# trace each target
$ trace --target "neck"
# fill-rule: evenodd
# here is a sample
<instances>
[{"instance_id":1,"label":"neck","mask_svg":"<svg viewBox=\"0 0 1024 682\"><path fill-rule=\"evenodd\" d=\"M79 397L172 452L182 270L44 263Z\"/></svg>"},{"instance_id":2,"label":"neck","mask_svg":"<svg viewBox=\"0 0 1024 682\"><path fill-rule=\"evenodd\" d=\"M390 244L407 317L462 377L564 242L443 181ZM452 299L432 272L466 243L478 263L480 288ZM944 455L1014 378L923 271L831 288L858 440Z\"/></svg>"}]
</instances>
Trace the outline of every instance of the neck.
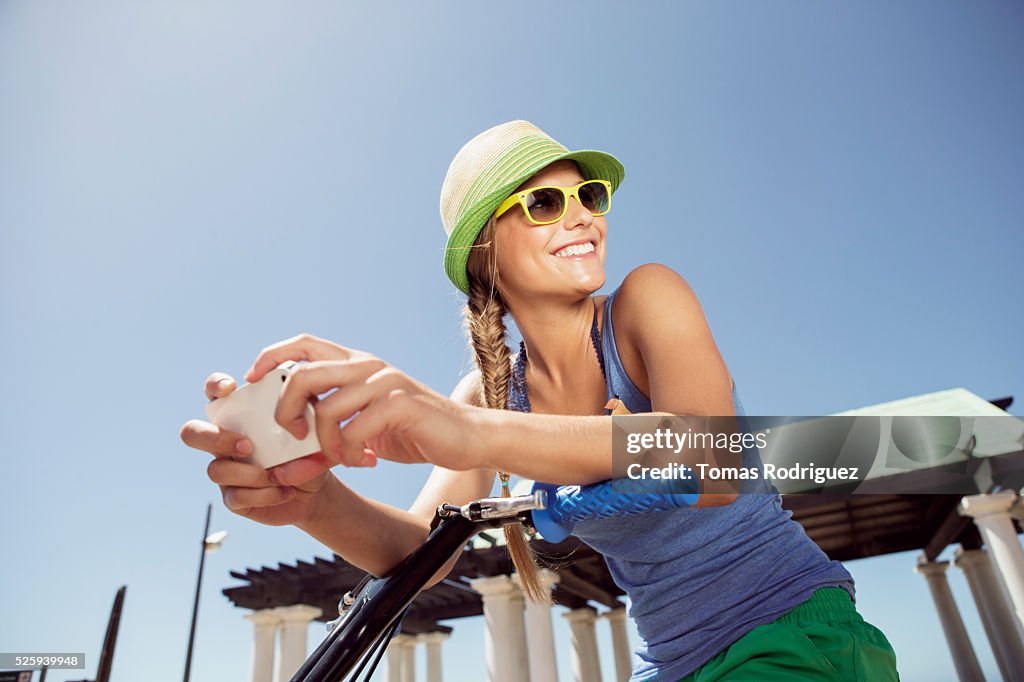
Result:
<instances>
[{"instance_id":1,"label":"neck","mask_svg":"<svg viewBox=\"0 0 1024 682\"><path fill-rule=\"evenodd\" d=\"M578 375L581 367L586 367L594 362L594 350L591 338L591 330L595 313L594 300L590 295L580 299L533 302L528 306L509 304L509 310L523 338L526 348L530 373L556 386L564 386L569 378Z\"/></svg>"}]
</instances>

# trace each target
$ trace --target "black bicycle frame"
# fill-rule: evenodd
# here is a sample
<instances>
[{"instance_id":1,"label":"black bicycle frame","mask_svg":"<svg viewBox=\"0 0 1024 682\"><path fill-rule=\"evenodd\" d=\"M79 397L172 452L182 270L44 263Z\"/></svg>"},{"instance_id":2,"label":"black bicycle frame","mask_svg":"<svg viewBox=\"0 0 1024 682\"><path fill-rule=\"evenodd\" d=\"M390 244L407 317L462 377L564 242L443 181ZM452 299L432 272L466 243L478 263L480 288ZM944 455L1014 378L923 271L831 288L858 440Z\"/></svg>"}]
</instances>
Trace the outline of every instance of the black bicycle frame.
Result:
<instances>
[{"instance_id":1,"label":"black bicycle frame","mask_svg":"<svg viewBox=\"0 0 1024 682\"><path fill-rule=\"evenodd\" d=\"M430 579L471 538L482 530L501 526L518 521L531 522L532 516L527 512L514 517L471 521L458 514L453 514L440 520L425 542L384 577L370 580L356 596L354 601L330 633L292 677L290 682L338 682L355 668L362 658L375 644L386 645L381 639L394 631L396 623Z\"/></svg>"}]
</instances>

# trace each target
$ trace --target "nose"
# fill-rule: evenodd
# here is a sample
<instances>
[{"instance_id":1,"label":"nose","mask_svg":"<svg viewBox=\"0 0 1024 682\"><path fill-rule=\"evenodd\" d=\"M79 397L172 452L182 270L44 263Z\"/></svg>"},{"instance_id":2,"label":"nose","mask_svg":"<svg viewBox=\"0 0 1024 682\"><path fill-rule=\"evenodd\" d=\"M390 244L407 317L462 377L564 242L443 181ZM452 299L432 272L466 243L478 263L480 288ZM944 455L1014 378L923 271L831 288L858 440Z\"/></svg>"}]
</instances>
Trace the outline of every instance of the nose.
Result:
<instances>
[{"instance_id":1,"label":"nose","mask_svg":"<svg viewBox=\"0 0 1024 682\"><path fill-rule=\"evenodd\" d=\"M581 203L576 197L570 197L565 216L564 221L566 229L570 229L587 228L594 222L594 215L585 207Z\"/></svg>"}]
</instances>

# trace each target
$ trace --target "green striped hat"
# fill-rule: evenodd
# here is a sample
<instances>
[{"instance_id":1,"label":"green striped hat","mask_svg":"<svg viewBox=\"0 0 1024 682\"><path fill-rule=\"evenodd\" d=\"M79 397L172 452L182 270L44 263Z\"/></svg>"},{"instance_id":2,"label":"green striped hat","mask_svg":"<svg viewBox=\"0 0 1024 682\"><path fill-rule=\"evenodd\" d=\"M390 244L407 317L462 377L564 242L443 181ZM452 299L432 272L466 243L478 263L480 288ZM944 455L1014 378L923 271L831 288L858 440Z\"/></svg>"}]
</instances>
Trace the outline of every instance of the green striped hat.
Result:
<instances>
[{"instance_id":1,"label":"green striped hat","mask_svg":"<svg viewBox=\"0 0 1024 682\"><path fill-rule=\"evenodd\" d=\"M572 152L531 123L521 120L515 120L491 128L479 134L463 146L452 161L442 187L440 201L441 218L448 237L444 260L445 272L458 289L468 294L469 283L466 266L473 243L499 205L523 182L553 162L565 159L575 161L585 179L601 179L610 181L613 193L624 179L624 168L616 158L605 152L586 150Z\"/></svg>"}]
</instances>

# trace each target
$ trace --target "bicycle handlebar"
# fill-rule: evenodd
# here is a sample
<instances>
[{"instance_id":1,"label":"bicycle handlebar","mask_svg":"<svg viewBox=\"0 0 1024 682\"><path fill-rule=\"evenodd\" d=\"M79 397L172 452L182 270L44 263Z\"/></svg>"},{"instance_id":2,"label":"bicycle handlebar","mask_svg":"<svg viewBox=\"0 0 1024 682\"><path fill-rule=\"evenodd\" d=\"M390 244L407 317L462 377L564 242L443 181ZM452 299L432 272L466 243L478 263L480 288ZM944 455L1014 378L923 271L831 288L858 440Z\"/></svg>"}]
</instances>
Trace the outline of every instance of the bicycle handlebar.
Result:
<instances>
[{"instance_id":1,"label":"bicycle handlebar","mask_svg":"<svg viewBox=\"0 0 1024 682\"><path fill-rule=\"evenodd\" d=\"M561 486L539 482L533 484L531 493L545 492L547 500L544 508L532 510L533 525L546 540L557 544L571 535L577 521L639 514L692 506L699 498L696 480L640 480L628 478L619 478L583 486Z\"/></svg>"}]
</instances>

